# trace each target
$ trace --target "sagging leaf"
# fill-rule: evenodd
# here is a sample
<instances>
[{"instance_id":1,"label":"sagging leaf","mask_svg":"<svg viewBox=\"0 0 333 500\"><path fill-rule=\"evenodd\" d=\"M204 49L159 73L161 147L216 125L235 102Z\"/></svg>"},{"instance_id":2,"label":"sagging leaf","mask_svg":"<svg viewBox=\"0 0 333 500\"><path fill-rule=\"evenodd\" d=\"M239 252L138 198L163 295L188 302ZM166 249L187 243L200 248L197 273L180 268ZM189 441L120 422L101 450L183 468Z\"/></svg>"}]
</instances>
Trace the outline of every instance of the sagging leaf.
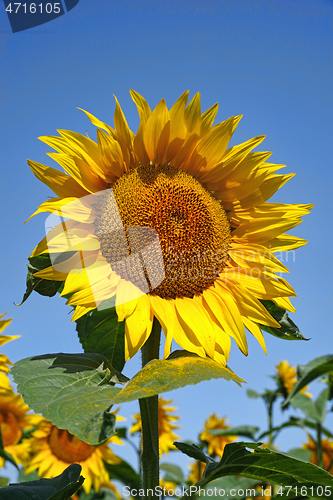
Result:
<instances>
[{"instance_id":1,"label":"sagging leaf","mask_svg":"<svg viewBox=\"0 0 333 500\"><path fill-rule=\"evenodd\" d=\"M325 374L333 374L333 355L326 355L316 358L305 365L298 365L297 369L298 377L297 381L293 387L291 392L282 406L283 409L288 405L293 397L304 387L317 378Z\"/></svg>"},{"instance_id":2,"label":"sagging leaf","mask_svg":"<svg viewBox=\"0 0 333 500\"><path fill-rule=\"evenodd\" d=\"M115 307L99 311L96 309L86 314L76 321L76 329L83 348L86 353L98 353L103 355L109 362L112 367L120 371L123 369L125 362L125 345L124 341L125 331L125 321L119 322L116 312Z\"/></svg>"},{"instance_id":3,"label":"sagging leaf","mask_svg":"<svg viewBox=\"0 0 333 500\"><path fill-rule=\"evenodd\" d=\"M248 426L244 425L246 426L241 426L225 429L209 429L208 433L217 436L242 436L254 439L255 434L259 431L259 428L254 426Z\"/></svg>"},{"instance_id":4,"label":"sagging leaf","mask_svg":"<svg viewBox=\"0 0 333 500\"><path fill-rule=\"evenodd\" d=\"M8 486L1 489L1 500L69 500L74 493L78 490L83 483L84 479L80 474L81 472L81 466L77 464L72 464L60 475L51 479L42 479L35 481L31 481L11 484Z\"/></svg>"},{"instance_id":5,"label":"sagging leaf","mask_svg":"<svg viewBox=\"0 0 333 500\"><path fill-rule=\"evenodd\" d=\"M113 405L135 400L170 391L174 389L214 378L222 378L235 381L239 386L243 381L229 369L220 365L209 358L202 358L190 353L167 360L153 360L142 368L130 381L117 371L112 369L106 359L101 354L68 354L58 353L22 359L11 369L19 391L30 408L41 414L59 428L66 429L72 434L91 445L99 445L110 435L109 408ZM115 382L125 384L124 388L114 387Z\"/></svg>"},{"instance_id":6,"label":"sagging leaf","mask_svg":"<svg viewBox=\"0 0 333 500\"><path fill-rule=\"evenodd\" d=\"M141 478L133 468L126 461L122 460L119 464L108 464L106 461L104 464L108 472L110 479L118 480L132 489L139 489L142 487L141 482Z\"/></svg>"},{"instance_id":7,"label":"sagging leaf","mask_svg":"<svg viewBox=\"0 0 333 500\"><path fill-rule=\"evenodd\" d=\"M273 301L269 300L260 300L271 316L280 324L280 328L271 327L264 325L259 325L261 329L279 338L287 340L309 340L304 337L300 332L297 326L290 318L286 310L283 309L276 305Z\"/></svg>"},{"instance_id":8,"label":"sagging leaf","mask_svg":"<svg viewBox=\"0 0 333 500\"><path fill-rule=\"evenodd\" d=\"M178 466L173 464L168 463L164 463L159 466L161 470L166 472L167 473L163 476L164 481L169 481L174 482L179 485L184 483L186 481L185 480L182 469Z\"/></svg>"},{"instance_id":9,"label":"sagging leaf","mask_svg":"<svg viewBox=\"0 0 333 500\"><path fill-rule=\"evenodd\" d=\"M35 277L34 274L48 267L52 266L52 263L49 254L42 254L36 257L32 257L28 259L28 269L26 281L26 291L20 304L17 305L22 305L26 301L33 291L35 291L44 296L53 297L58 291L62 285L62 282L58 281L47 280L42 278ZM66 258L70 257L68 254Z\"/></svg>"},{"instance_id":10,"label":"sagging leaf","mask_svg":"<svg viewBox=\"0 0 333 500\"><path fill-rule=\"evenodd\" d=\"M210 457L205 456L207 465L203 477L197 484L199 486L204 486L217 478L232 475L241 476L282 486L289 486L293 489L302 486L313 487L313 498L320 500L323 498L319 495L321 488L317 489L320 486L328 486L332 487L332 477L328 472L314 465L278 452L260 447L260 443L253 443L237 442L226 445L221 461L212 463ZM185 448L176 442L175 444L178 449L191 456Z\"/></svg>"},{"instance_id":11,"label":"sagging leaf","mask_svg":"<svg viewBox=\"0 0 333 500\"><path fill-rule=\"evenodd\" d=\"M173 442L174 446L189 457L207 464L211 463L215 463L215 460L210 457L203 452L197 445L183 442Z\"/></svg>"},{"instance_id":12,"label":"sagging leaf","mask_svg":"<svg viewBox=\"0 0 333 500\"><path fill-rule=\"evenodd\" d=\"M260 394L256 391L252 389L247 389L246 393L249 398L256 399L261 397L261 394Z\"/></svg>"}]
</instances>

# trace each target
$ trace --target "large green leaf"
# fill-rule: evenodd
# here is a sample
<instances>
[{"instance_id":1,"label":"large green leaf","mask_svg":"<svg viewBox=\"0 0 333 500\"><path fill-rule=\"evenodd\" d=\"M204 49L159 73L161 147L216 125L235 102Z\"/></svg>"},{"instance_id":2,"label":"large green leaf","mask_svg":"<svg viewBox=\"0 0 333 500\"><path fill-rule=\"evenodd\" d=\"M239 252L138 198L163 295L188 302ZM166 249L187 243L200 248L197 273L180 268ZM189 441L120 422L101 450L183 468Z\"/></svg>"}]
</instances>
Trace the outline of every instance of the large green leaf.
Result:
<instances>
[{"instance_id":1,"label":"large green leaf","mask_svg":"<svg viewBox=\"0 0 333 500\"><path fill-rule=\"evenodd\" d=\"M69 500L74 493L79 489L85 479L81 475L80 477L81 466L77 464L72 464L60 475L51 479L42 479L35 481L31 481L11 484L7 487L1 488L0 496L1 500Z\"/></svg>"},{"instance_id":2,"label":"large green leaf","mask_svg":"<svg viewBox=\"0 0 333 500\"><path fill-rule=\"evenodd\" d=\"M280 324L280 328L271 327L264 325L260 325L260 328L269 333L279 338L287 340L309 340L304 337L300 332L297 326L290 318L286 310L283 309L276 305L273 301L267 300L261 300L261 302L267 310L272 317Z\"/></svg>"},{"instance_id":3,"label":"large green leaf","mask_svg":"<svg viewBox=\"0 0 333 500\"><path fill-rule=\"evenodd\" d=\"M324 486L333 487L332 476L326 471L314 465L278 452L272 450L260 448L260 443L249 443L239 442L226 445L221 461L213 463L211 457L205 456L206 465L203 478L198 482L197 486L203 486L220 477L231 475L241 476L286 487L289 486L294 489L301 486L314 487L314 493L313 498L322 500L322 496L317 494L317 486ZM184 448L181 443L174 442L175 446L188 455L193 456L192 451L188 452L188 448Z\"/></svg>"},{"instance_id":4,"label":"large green leaf","mask_svg":"<svg viewBox=\"0 0 333 500\"><path fill-rule=\"evenodd\" d=\"M99 311L96 309L86 314L76 321L77 324L76 329L78 333L79 339L86 353L98 353L103 355L109 362L112 367L120 371L123 369L125 362L125 345L124 341L125 331L125 321L119 322L116 312L115 307Z\"/></svg>"},{"instance_id":5,"label":"large green leaf","mask_svg":"<svg viewBox=\"0 0 333 500\"><path fill-rule=\"evenodd\" d=\"M317 378L325 374L329 374L333 373L333 355L327 355L316 358L305 365L298 365L297 369L298 375L298 379L293 387L291 392L282 406L283 408L287 406L290 402L293 397L304 387L311 382Z\"/></svg>"},{"instance_id":6,"label":"large green leaf","mask_svg":"<svg viewBox=\"0 0 333 500\"><path fill-rule=\"evenodd\" d=\"M26 281L26 291L20 304L17 305L22 305L28 298L33 291L35 291L44 296L53 297L58 291L62 285L62 282L58 281L47 280L40 278L34 277L33 274L48 267L52 266L49 254L42 254L36 257L32 257L28 259L29 263L27 264L28 269ZM70 255L66 254L68 259Z\"/></svg>"},{"instance_id":7,"label":"large green leaf","mask_svg":"<svg viewBox=\"0 0 333 500\"><path fill-rule=\"evenodd\" d=\"M98 354L60 354L38 356L24 359L15 364L12 371L15 380L18 384L18 390L23 396L27 404L37 413L41 414L59 428L66 429L80 439L92 445L99 445L114 434L115 416L109 412L111 395L115 395L120 389L113 387L115 382L124 383L127 379L118 372L110 368L106 359Z\"/></svg>"},{"instance_id":8,"label":"large green leaf","mask_svg":"<svg viewBox=\"0 0 333 500\"><path fill-rule=\"evenodd\" d=\"M113 432L113 423L110 416L109 409L112 405L147 397L214 378L222 378L233 381L240 385L242 381L230 369L220 365L209 358L202 358L186 352L181 357L178 352L172 358L165 360L153 360L138 372L130 381L117 371L112 369L105 358L98 354L52 354L22 359L11 370L18 389L31 409L41 414L59 428L64 428L87 443L95 445L105 441ZM123 389L114 386L115 382L125 384Z\"/></svg>"}]
</instances>

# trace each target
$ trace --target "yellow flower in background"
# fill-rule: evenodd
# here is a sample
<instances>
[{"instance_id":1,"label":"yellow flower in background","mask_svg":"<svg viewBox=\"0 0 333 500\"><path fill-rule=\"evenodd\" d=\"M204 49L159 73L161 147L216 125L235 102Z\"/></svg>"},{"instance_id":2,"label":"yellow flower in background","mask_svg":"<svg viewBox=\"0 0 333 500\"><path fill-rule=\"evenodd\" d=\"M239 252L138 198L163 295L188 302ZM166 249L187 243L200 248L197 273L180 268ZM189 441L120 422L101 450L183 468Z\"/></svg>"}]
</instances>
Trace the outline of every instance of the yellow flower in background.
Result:
<instances>
[{"instance_id":1,"label":"yellow flower in background","mask_svg":"<svg viewBox=\"0 0 333 500\"><path fill-rule=\"evenodd\" d=\"M170 415L170 412L174 412L176 409L176 407L168 406L173 400L165 400L161 397L159 397L158 402L158 418L159 440L159 449L160 455L163 453L169 453L169 450L174 450L176 449L173 442L180 438L172 431L175 429L179 429L179 426L176 426L170 422L173 422L179 420L179 416ZM131 426L130 432L133 434L137 432L141 432L142 428L141 417L140 413L132 416L137 421Z\"/></svg>"},{"instance_id":2,"label":"yellow flower in background","mask_svg":"<svg viewBox=\"0 0 333 500\"><path fill-rule=\"evenodd\" d=\"M19 394L15 394L12 390L7 388L9 383L4 386L0 385L0 425L4 449L7 452L14 458L16 462L22 464L28 459L28 451L21 441L22 435L22 431L25 429L29 429L36 425L40 417L33 414L28 414L29 408L24 402L22 398ZM5 460L0 456L0 467L3 467Z\"/></svg>"},{"instance_id":3,"label":"yellow flower in background","mask_svg":"<svg viewBox=\"0 0 333 500\"><path fill-rule=\"evenodd\" d=\"M71 434L66 430L59 429L44 419L42 419L38 429L32 433L32 437L24 441L26 448L30 453L31 457L25 468L25 473L28 474L36 470L38 471L38 476L45 478L52 478L60 474L72 463L78 463L82 468L81 474L85 479L83 485L84 491L88 494L92 487L97 493L102 485L111 488L116 491L114 485L111 484L108 472L103 462L111 464L117 464L122 461L113 453L108 444L113 443L123 444L117 436L111 437L106 443L100 446L90 446Z\"/></svg>"},{"instance_id":4,"label":"yellow flower in background","mask_svg":"<svg viewBox=\"0 0 333 500\"><path fill-rule=\"evenodd\" d=\"M196 461L190 464L190 470L191 472L188 478L188 482L192 484L195 484L202 478L206 465L205 463L198 461Z\"/></svg>"},{"instance_id":5,"label":"yellow flower in background","mask_svg":"<svg viewBox=\"0 0 333 500\"><path fill-rule=\"evenodd\" d=\"M6 374L8 374L10 370L10 366L14 366L13 365L8 358L8 357L1 353L0 354L0 390L3 389L10 390L10 385L9 380ZM0 333L3 332L6 327L11 323L12 319L2 319L6 315L4 314L0 316ZM0 347L6 343L19 337L20 336L14 336L4 335L0 334Z\"/></svg>"},{"instance_id":6,"label":"yellow flower in background","mask_svg":"<svg viewBox=\"0 0 333 500\"><path fill-rule=\"evenodd\" d=\"M209 455L216 455L221 458L226 445L236 440L238 436L217 436L209 432L213 429L229 429L230 425L226 425L226 418L220 418L213 413L205 423L205 430L201 433L200 438L201 441L206 441L208 445L208 451L207 449Z\"/></svg>"},{"instance_id":7,"label":"yellow flower in background","mask_svg":"<svg viewBox=\"0 0 333 500\"><path fill-rule=\"evenodd\" d=\"M295 368L286 361L281 361L276 367L278 374L278 378L280 383L288 395L291 393L292 389L297 381L297 373ZM309 397L311 397L311 394L305 392L308 387L306 386L299 391Z\"/></svg>"},{"instance_id":8,"label":"yellow flower in background","mask_svg":"<svg viewBox=\"0 0 333 500\"><path fill-rule=\"evenodd\" d=\"M328 471L333 476L333 439L327 438L322 440L321 445L322 445L323 463L323 468ZM320 465L318 463L316 449L316 444L312 438L309 436L309 441L303 445L303 449L311 450L311 455L309 461L310 462L316 465Z\"/></svg>"},{"instance_id":9,"label":"yellow flower in background","mask_svg":"<svg viewBox=\"0 0 333 500\"><path fill-rule=\"evenodd\" d=\"M86 112L89 119L97 128L97 143L84 135L59 129L60 136L47 136L39 138L58 152L48 154L64 168L65 173L32 161L28 161L33 173L55 193L56 197L44 202L35 213L50 212L71 220L57 225L36 247L32 256L37 256L51 251L58 255L75 248L60 267L54 266L35 273L38 277L66 282L61 295L72 294L67 303L75 307L74 321L116 294L116 308L119 321L126 320L125 339L125 352L127 360L139 350L150 335L154 316L159 321L166 336L164 357L169 356L172 338L184 349L203 357L208 356L222 364L228 359L232 337L245 356L248 352L245 328L255 336L266 353L264 338L258 324L280 327L261 303L260 299L271 300L284 309L295 311L288 298L296 296L292 287L276 272L287 272L286 267L274 256L274 252L290 250L303 246L306 241L285 233L301 222L300 218L309 212L312 205L268 203L268 199L295 174L279 175L274 173L283 166L266 162L272 153L251 151L263 141L264 136L255 137L239 145L227 147L241 116L232 117L213 126L218 107L217 103L202 114L199 93L187 104L188 92L184 93L169 110L163 98L152 112L146 100L136 92L130 91L140 116L140 124L136 135L131 131L117 100L113 128Z\"/></svg>"}]
</instances>

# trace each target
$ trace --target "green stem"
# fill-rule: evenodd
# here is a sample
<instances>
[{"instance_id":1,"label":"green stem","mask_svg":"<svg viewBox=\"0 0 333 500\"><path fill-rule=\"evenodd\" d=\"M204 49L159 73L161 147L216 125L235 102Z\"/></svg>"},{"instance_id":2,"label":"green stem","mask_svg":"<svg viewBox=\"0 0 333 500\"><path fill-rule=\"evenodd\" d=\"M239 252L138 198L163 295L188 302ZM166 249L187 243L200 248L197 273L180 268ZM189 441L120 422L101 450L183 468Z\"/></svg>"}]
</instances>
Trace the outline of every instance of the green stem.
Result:
<instances>
[{"instance_id":1,"label":"green stem","mask_svg":"<svg viewBox=\"0 0 333 500\"><path fill-rule=\"evenodd\" d=\"M318 421L317 426L317 443L316 448L317 460L319 467L323 468L324 467L323 460L322 439L321 434L322 427L321 429L321 425Z\"/></svg>"},{"instance_id":2,"label":"green stem","mask_svg":"<svg viewBox=\"0 0 333 500\"><path fill-rule=\"evenodd\" d=\"M142 474L143 487L146 499L158 498L156 488L159 484L159 445L158 422L158 395L139 400L142 426L142 450L141 454ZM141 350L142 354L142 367L152 360L159 358L159 353L161 329L160 325L154 317L152 332L147 340Z\"/></svg>"},{"instance_id":3,"label":"green stem","mask_svg":"<svg viewBox=\"0 0 333 500\"><path fill-rule=\"evenodd\" d=\"M269 429L269 448L271 448L273 444L273 431L272 433L273 425L273 405L274 401L269 401L268 408Z\"/></svg>"}]
</instances>

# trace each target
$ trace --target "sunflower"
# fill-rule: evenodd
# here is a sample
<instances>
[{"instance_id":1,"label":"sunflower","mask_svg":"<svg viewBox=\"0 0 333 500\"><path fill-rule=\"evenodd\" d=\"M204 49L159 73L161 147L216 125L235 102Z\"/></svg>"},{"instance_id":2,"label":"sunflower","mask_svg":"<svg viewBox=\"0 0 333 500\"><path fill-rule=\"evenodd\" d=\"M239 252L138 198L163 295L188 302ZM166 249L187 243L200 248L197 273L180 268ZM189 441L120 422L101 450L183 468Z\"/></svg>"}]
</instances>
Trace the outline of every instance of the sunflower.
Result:
<instances>
[{"instance_id":1,"label":"sunflower","mask_svg":"<svg viewBox=\"0 0 333 500\"><path fill-rule=\"evenodd\" d=\"M230 425L226 425L226 418L220 418L213 413L205 423L205 430L201 433L200 438L201 441L206 441L208 445L208 454L216 456L222 457L223 452L226 445L234 441L238 436L219 436L215 435L210 432L213 429L229 429Z\"/></svg>"},{"instance_id":2,"label":"sunflower","mask_svg":"<svg viewBox=\"0 0 333 500\"><path fill-rule=\"evenodd\" d=\"M296 369L292 366L286 361L282 361L276 366L277 372L277 377L276 377L278 384L281 388L285 395L286 396L291 393L292 389L297 381L297 374ZM299 391L304 394L308 397L311 397L311 395L305 392L308 387L306 386Z\"/></svg>"},{"instance_id":3,"label":"sunflower","mask_svg":"<svg viewBox=\"0 0 333 500\"><path fill-rule=\"evenodd\" d=\"M284 233L300 223L300 217L308 213L312 205L268 203L268 199L295 174L279 175L274 173L283 166L266 162L272 153L251 151L263 141L264 136L255 137L241 144L228 148L228 144L242 116L234 116L213 126L218 107L217 103L201 115L200 93L187 104L188 92L183 93L169 111L163 98L152 112L144 97L131 90L131 96L138 108L140 124L136 135L131 131L117 100L113 128L85 112L92 123L97 126L97 143L82 134L59 129L60 136L44 136L39 138L58 152L48 154L64 168L65 173L28 159L32 172L55 193L55 197L43 203L35 213L48 212L59 216L59 222L35 248L32 258L50 252L53 265L36 273L37 277L65 282L61 295L70 295L66 303L76 308L71 319L76 320L114 296L119 321L126 320L125 333L126 360L140 349L151 333L154 317L158 320L166 336L164 356L169 356L172 339L181 347L203 357L207 355L223 365L228 359L232 337L245 356L248 352L245 329L255 336L266 353L264 338L258 325L280 327L259 300L271 300L284 309L295 312L289 298L297 295L286 280L275 273L289 272L273 253L294 249L304 245L307 241Z\"/></svg>"},{"instance_id":4,"label":"sunflower","mask_svg":"<svg viewBox=\"0 0 333 500\"><path fill-rule=\"evenodd\" d=\"M203 475L206 465L206 463L200 461L196 461L191 463L189 467L191 472L189 476L187 481L191 484L195 484L199 482Z\"/></svg>"},{"instance_id":5,"label":"sunflower","mask_svg":"<svg viewBox=\"0 0 333 500\"><path fill-rule=\"evenodd\" d=\"M10 366L14 366L13 365L8 358L8 357L1 353L0 354L0 390L10 390L10 385L9 380L6 374L8 374L10 370ZM0 347L6 343L19 337L19 336L0 335ZM10 319L3 320L5 314L0 316L0 333L10 324L12 320Z\"/></svg>"},{"instance_id":6,"label":"sunflower","mask_svg":"<svg viewBox=\"0 0 333 500\"><path fill-rule=\"evenodd\" d=\"M26 446L30 453L31 457L25 468L25 473L28 474L36 470L38 471L38 476L45 478L52 478L60 474L72 463L78 463L82 468L82 475L85 479L83 486L84 490L88 495L93 485L94 490L98 493L100 486L107 486L115 491L115 487L111 484L109 476L103 461L113 465L122 462L112 451L108 445L110 443L114 443L123 444L117 436L113 436L104 444L96 447L88 445L64 429L59 429L50 422L42 419L37 430L33 431L31 439L24 440Z\"/></svg>"},{"instance_id":7,"label":"sunflower","mask_svg":"<svg viewBox=\"0 0 333 500\"><path fill-rule=\"evenodd\" d=\"M333 439L327 438L321 441L322 452L323 462L323 468L328 471L333 476ZM320 465L318 463L317 457L316 444L314 440L309 435L309 441L303 445L303 448L311 451L311 455L309 461L310 462L316 465Z\"/></svg>"},{"instance_id":8,"label":"sunflower","mask_svg":"<svg viewBox=\"0 0 333 500\"><path fill-rule=\"evenodd\" d=\"M163 453L169 453L169 450L174 450L176 449L173 442L180 438L172 430L177 429L180 427L170 423L179 419L179 416L170 415L170 412L176 411L176 407L172 407L168 406L173 400L165 400L161 397L159 397L158 404L158 418L159 440L159 449L160 455ZM132 426L130 432L133 434L142 430L141 414L140 413L133 416L136 421Z\"/></svg>"},{"instance_id":9,"label":"sunflower","mask_svg":"<svg viewBox=\"0 0 333 500\"><path fill-rule=\"evenodd\" d=\"M40 418L39 416L32 414L28 414L29 408L24 402L22 398L19 394L15 394L10 387L9 382L3 385L0 381L0 425L4 449L8 453L12 456L17 463L24 463L28 458L28 451L21 441L23 430L31 428L36 425ZM3 467L5 461L4 458L0 457L0 467Z\"/></svg>"}]
</instances>

